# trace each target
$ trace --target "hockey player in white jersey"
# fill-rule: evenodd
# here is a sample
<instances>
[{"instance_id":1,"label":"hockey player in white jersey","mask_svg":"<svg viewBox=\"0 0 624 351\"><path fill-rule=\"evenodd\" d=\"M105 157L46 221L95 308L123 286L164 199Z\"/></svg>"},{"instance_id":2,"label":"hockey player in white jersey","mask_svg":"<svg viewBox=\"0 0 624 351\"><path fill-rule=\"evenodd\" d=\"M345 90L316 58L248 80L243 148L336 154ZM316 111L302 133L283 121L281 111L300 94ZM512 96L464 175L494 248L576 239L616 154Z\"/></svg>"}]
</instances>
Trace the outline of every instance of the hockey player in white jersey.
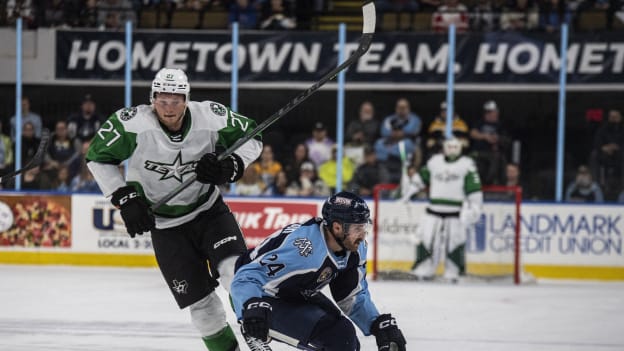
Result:
<instances>
[{"instance_id":1,"label":"hockey player in white jersey","mask_svg":"<svg viewBox=\"0 0 624 351\"><path fill-rule=\"evenodd\" d=\"M370 227L370 212L365 202L355 194L348 192L340 192L327 199L322 208L322 218L314 218L302 224L291 224L267 238L263 243L238 259L236 272L231 291L233 305L237 316L242 323L242 331L253 350L271 350L267 345L270 337L304 350L345 351L360 351L360 346L353 323L366 335L375 335L379 351L406 351L406 341L394 318L389 314L381 314L373 303L366 279L366 269L367 245L365 239ZM328 285L337 306L320 291Z\"/></svg>"},{"instance_id":2,"label":"hockey player in white jersey","mask_svg":"<svg viewBox=\"0 0 624 351\"><path fill-rule=\"evenodd\" d=\"M189 307L192 322L199 331L209 351L233 351L239 349L234 333L226 321L226 314L222 303L214 291L218 276L224 289L229 290L237 257L247 250L237 222L222 198L217 185L236 182L242 175L245 168L259 156L262 144L259 137L250 140L225 159L217 161L216 146L228 147L255 128L255 121L236 113L220 103L209 101L190 101L190 86L186 75L182 70L163 68L157 74L151 85L150 104L122 109L112 114L96 133L86 156L91 171L103 192L120 211L128 233L132 237L150 231L157 262L164 278L180 308ZM195 172L197 181L152 213L149 206L158 201ZM124 160L128 160L127 177L123 177L118 168Z\"/></svg>"},{"instance_id":3,"label":"hockey player in white jersey","mask_svg":"<svg viewBox=\"0 0 624 351\"><path fill-rule=\"evenodd\" d=\"M462 156L462 147L459 139L451 138L444 141L443 146L443 153L432 156L420 170L412 175L403 177L401 187L402 199L405 203L415 194L428 186L429 202L420 229L420 241L416 250L416 260L412 268L413 274L419 279L428 280L434 278L438 265L445 254L445 263L444 278L452 282L456 282L460 276L465 274L465 245L467 238L466 230L467 226L475 224L481 215L483 198L479 175L473 160L466 156Z\"/></svg>"}]
</instances>

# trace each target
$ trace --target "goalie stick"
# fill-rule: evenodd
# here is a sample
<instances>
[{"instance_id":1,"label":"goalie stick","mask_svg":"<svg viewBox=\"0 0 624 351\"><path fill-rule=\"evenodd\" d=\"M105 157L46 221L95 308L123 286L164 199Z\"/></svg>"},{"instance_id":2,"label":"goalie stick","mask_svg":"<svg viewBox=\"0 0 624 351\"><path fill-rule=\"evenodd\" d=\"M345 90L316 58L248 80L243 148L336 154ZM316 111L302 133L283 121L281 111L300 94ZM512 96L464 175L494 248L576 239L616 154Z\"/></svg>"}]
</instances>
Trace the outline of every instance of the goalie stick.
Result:
<instances>
[{"instance_id":1,"label":"goalie stick","mask_svg":"<svg viewBox=\"0 0 624 351\"><path fill-rule=\"evenodd\" d=\"M240 139L216 157L220 161L230 155L245 143L255 137L284 116L295 107L315 93L319 88L332 79L339 73L354 63L367 52L372 40L375 29L376 21L375 6L372 0L364 1L362 6L363 18L363 28L358 47L352 55L347 58L344 62L322 77L318 81L295 97L271 116L261 123L247 135ZM163 198L152 205L151 209L155 211L185 189L196 180L196 175L192 174L189 178L163 197Z\"/></svg>"},{"instance_id":2,"label":"goalie stick","mask_svg":"<svg viewBox=\"0 0 624 351\"><path fill-rule=\"evenodd\" d=\"M18 175L36 167L40 165L43 161L49 140L50 136L50 133L48 129L43 129L41 139L36 152L32 159L25 165L21 168L12 172L7 174L0 177L0 185L4 185L4 184Z\"/></svg>"}]
</instances>

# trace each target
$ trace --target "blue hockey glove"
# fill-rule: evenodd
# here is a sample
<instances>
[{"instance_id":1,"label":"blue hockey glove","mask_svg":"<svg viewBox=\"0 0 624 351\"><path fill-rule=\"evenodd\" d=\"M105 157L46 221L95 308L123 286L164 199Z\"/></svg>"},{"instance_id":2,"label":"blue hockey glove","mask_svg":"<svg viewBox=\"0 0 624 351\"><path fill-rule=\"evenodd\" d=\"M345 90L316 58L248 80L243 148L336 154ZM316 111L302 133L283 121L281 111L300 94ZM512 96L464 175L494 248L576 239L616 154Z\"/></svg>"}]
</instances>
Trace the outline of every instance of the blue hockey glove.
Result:
<instances>
[{"instance_id":1,"label":"blue hockey glove","mask_svg":"<svg viewBox=\"0 0 624 351\"><path fill-rule=\"evenodd\" d=\"M372 323L371 332L376 338L376 342L378 347L378 351L406 351L406 341L401 331L397 326L396 319L389 314L382 314Z\"/></svg>"},{"instance_id":2,"label":"blue hockey glove","mask_svg":"<svg viewBox=\"0 0 624 351\"><path fill-rule=\"evenodd\" d=\"M155 227L155 219L151 210L143 198L141 198L132 186L126 186L118 189L113 193L111 201L114 206L121 210L121 215L126 227L127 231L131 238L134 238L137 234L141 235L145 232L148 232Z\"/></svg>"},{"instance_id":3,"label":"blue hockey glove","mask_svg":"<svg viewBox=\"0 0 624 351\"><path fill-rule=\"evenodd\" d=\"M197 162L195 170L197 177L197 181L206 184L212 184L219 185L227 183L234 183L242 177L244 170L244 164L241 158L237 154L232 154L219 161L216 153L209 153L202 156L202 158Z\"/></svg>"},{"instance_id":4,"label":"blue hockey glove","mask_svg":"<svg viewBox=\"0 0 624 351\"><path fill-rule=\"evenodd\" d=\"M271 303L261 298L252 298L245 302L242 314L242 328L243 334L247 335L265 342L269 342L269 331L272 309Z\"/></svg>"}]
</instances>

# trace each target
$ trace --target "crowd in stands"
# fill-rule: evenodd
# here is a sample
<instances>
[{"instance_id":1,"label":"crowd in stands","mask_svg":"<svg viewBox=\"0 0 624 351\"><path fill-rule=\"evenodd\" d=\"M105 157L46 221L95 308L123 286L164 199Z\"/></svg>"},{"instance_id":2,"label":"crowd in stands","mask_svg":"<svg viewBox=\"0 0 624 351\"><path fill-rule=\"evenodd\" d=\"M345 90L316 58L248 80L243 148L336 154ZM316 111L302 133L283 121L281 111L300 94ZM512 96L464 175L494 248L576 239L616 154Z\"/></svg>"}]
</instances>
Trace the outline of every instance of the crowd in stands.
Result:
<instances>
[{"instance_id":1,"label":"crowd in stands","mask_svg":"<svg viewBox=\"0 0 624 351\"><path fill-rule=\"evenodd\" d=\"M13 25L17 17L23 17L26 28L49 27L65 28L81 27L111 30L121 30L126 20L131 20L138 27L142 27L141 18L146 11L157 11L156 27L168 28L176 27L172 20L176 12L197 12L197 23L195 28L202 28L206 13L217 12L228 18L225 23L238 22L242 29L288 30L295 29L304 30L315 29L313 24L319 16L334 13L335 0L101 0L5 0L0 2L3 7L0 16L0 25ZM567 23L580 30L582 14L591 12L602 14L603 29L613 29L618 12L624 11L624 1L620 0L377 0L376 5L378 12L378 23L383 23L384 16L395 17L391 22L397 25L389 30L413 30L415 13L425 13L430 15L429 29L438 32L445 32L450 24L455 24L458 32L474 31L479 32L498 30L538 30L546 32L556 31L562 23ZM405 16L400 16L407 13L407 23L403 23ZM165 19L160 22L161 14Z\"/></svg>"},{"instance_id":2,"label":"crowd in stands","mask_svg":"<svg viewBox=\"0 0 624 351\"><path fill-rule=\"evenodd\" d=\"M234 195L319 197L328 195L335 191L339 164L342 171L342 188L352 190L363 196L371 196L375 185L388 183L399 184L404 168L418 169L433 155L441 151L441 145L445 137L447 105L443 100L436 116L424 119L413 111L409 98L400 97L395 101L394 112L384 117L378 116L373 101L362 101L357 114L347 118L342 159L338 160L338 147L322 121L314 123L308 135L297 140L288 140L287 149L282 141L276 145L267 141L258 160L247 169L241 180L232 187L224 187L222 192ZM39 114L30 110L30 97L24 96L22 100L21 159L23 164L33 157L39 144L43 127L52 127L53 131L43 164L25 173L22 178L21 190L49 190L61 192L100 192L85 163L85 155L91 140L104 120L104 116L98 112L95 98L87 93L75 113L48 126ZM522 177L521 166L511 158L512 135L506 130L500 116L501 110L495 100L483 101L482 115L469 123L460 116L461 107L455 108L451 133L462 142L464 153L474 159L483 184L496 185L523 186L525 199L537 199L530 191L527 180ZM620 110L606 110L603 123L596 131L592 148L585 157L581 157L573 181L565 188L565 200L572 202L624 201L624 122ZM0 175L13 171L15 160L15 116L0 121ZM291 154L275 153L286 150L292 150ZM13 188L11 183L3 185L8 189Z\"/></svg>"}]
</instances>

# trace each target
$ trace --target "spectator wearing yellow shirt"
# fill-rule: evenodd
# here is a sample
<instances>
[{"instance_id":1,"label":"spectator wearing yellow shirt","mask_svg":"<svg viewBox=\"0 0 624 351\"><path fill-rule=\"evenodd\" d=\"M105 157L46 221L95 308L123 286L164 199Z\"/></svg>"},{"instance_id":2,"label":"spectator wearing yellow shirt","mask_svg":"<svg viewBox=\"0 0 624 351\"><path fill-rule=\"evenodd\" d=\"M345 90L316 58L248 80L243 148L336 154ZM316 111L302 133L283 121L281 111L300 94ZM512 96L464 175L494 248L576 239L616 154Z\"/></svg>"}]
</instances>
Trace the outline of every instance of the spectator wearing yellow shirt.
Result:
<instances>
[{"instance_id":1,"label":"spectator wearing yellow shirt","mask_svg":"<svg viewBox=\"0 0 624 351\"><path fill-rule=\"evenodd\" d=\"M319 168L319 178L330 188L332 193L335 191L337 183L337 162L336 158L337 151L335 145L332 149L332 155L331 159L323 163ZM350 182L353 177L355 170L355 166L351 160L346 157L342 157L342 178L343 188Z\"/></svg>"},{"instance_id":2,"label":"spectator wearing yellow shirt","mask_svg":"<svg viewBox=\"0 0 624 351\"><path fill-rule=\"evenodd\" d=\"M278 173L282 171L282 166L280 162L274 159L274 154L272 146L267 144L264 144L262 152L259 161L255 162L252 166L255 170L257 174L259 174L265 184L272 184L274 181Z\"/></svg>"}]
</instances>

